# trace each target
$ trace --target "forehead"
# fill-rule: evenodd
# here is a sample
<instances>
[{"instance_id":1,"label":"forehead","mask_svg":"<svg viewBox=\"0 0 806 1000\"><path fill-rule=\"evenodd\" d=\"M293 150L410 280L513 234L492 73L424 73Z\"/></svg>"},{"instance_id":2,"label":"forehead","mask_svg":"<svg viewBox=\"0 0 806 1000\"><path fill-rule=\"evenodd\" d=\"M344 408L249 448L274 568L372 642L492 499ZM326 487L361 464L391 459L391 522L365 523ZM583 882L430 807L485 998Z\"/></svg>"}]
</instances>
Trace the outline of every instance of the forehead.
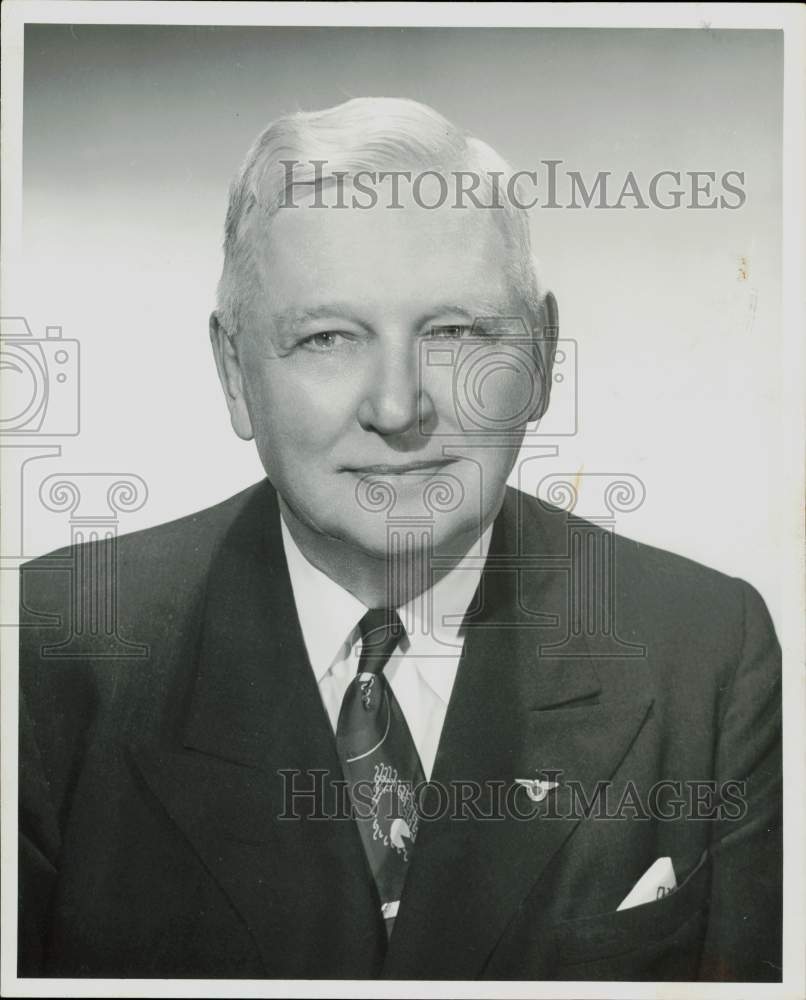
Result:
<instances>
[{"instance_id":1,"label":"forehead","mask_svg":"<svg viewBox=\"0 0 806 1000\"><path fill-rule=\"evenodd\" d=\"M379 315L404 319L438 302L453 302L471 309L475 303L485 316L492 308L504 312L514 309L517 297L510 283L512 251L492 210L472 208L454 209L448 205L429 210L404 199L402 209L379 204L372 209L301 207L279 209L265 232L256 235L257 263L260 289L272 312L316 307L321 302L343 301L370 320Z\"/></svg>"}]
</instances>

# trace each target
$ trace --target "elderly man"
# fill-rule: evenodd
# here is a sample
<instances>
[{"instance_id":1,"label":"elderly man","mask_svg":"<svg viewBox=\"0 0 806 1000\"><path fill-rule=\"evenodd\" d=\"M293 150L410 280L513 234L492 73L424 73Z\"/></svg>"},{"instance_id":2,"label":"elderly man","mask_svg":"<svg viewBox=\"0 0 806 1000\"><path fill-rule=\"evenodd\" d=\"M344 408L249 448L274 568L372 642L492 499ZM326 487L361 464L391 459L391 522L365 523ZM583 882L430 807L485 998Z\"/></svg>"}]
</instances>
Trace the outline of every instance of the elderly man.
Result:
<instances>
[{"instance_id":1,"label":"elderly man","mask_svg":"<svg viewBox=\"0 0 806 1000\"><path fill-rule=\"evenodd\" d=\"M780 653L763 601L750 586L676 556L614 536L506 487L525 433L547 408L557 324L555 299L539 286L514 177L496 153L425 106L402 100L363 99L277 120L257 139L231 191L218 307L210 322L212 345L234 430L256 444L267 479L214 508L144 532L67 551L68 563L116 565L119 632L148 656L117 657L103 644L67 660L48 655L70 623L71 601L89 600L60 560L40 559L22 569L21 692L20 975L137 977L780 980ZM610 587L625 656L606 634L582 626L576 593ZM583 575L568 551L581 544L612 545L610 571Z\"/></svg>"}]
</instances>

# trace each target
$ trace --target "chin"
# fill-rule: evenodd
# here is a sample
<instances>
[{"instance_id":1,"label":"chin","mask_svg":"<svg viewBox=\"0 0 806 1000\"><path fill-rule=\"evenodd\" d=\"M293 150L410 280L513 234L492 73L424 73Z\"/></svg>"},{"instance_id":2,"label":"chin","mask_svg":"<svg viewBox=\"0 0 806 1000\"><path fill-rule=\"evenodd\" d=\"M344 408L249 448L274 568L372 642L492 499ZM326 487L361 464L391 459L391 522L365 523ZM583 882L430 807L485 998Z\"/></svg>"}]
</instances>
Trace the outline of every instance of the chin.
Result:
<instances>
[{"instance_id":1,"label":"chin","mask_svg":"<svg viewBox=\"0 0 806 1000\"><path fill-rule=\"evenodd\" d=\"M426 552L463 555L481 533L482 526L477 516L458 518L435 517L431 520L408 518L402 516L398 519L375 518L368 516L353 519L352 523L343 525L328 533L350 546L373 558L385 560L402 556L413 556Z\"/></svg>"}]
</instances>

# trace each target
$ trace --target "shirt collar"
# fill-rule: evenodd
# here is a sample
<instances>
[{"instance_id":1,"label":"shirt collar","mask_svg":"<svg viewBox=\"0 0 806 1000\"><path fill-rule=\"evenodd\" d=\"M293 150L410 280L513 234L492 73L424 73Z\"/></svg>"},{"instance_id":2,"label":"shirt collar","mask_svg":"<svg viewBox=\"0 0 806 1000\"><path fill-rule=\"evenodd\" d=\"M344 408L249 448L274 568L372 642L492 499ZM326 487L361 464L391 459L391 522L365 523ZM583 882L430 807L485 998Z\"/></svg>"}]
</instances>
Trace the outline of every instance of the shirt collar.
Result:
<instances>
[{"instance_id":1,"label":"shirt collar","mask_svg":"<svg viewBox=\"0 0 806 1000\"><path fill-rule=\"evenodd\" d=\"M295 542L281 514L282 538L297 611L309 659L317 681L321 681L352 631L368 609L363 603L307 560Z\"/></svg>"},{"instance_id":2,"label":"shirt collar","mask_svg":"<svg viewBox=\"0 0 806 1000\"><path fill-rule=\"evenodd\" d=\"M427 658L428 682L447 704L453 682L453 673L438 669L440 659L457 657L461 649L461 632L464 615L477 589L488 551L492 529L492 523L458 563L431 588L398 609L413 655ZM307 651L317 682L321 681L367 610L367 606L308 561L295 542L280 514L283 544L296 606Z\"/></svg>"}]
</instances>

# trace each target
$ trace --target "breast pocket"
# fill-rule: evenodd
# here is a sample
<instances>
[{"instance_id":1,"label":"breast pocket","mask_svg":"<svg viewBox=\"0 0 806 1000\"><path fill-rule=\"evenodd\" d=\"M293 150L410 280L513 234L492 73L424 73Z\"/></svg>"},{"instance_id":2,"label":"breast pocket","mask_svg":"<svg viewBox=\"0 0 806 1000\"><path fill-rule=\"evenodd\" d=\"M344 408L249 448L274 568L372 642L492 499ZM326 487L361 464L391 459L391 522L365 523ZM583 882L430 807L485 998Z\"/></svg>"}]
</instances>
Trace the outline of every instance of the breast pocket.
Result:
<instances>
[{"instance_id":1,"label":"breast pocket","mask_svg":"<svg viewBox=\"0 0 806 1000\"><path fill-rule=\"evenodd\" d=\"M664 978L656 975L663 967L663 958L671 958L671 969L687 970L695 966L698 956L697 944L702 933L708 901L710 859L706 851L694 869L674 892L658 900L623 910L561 922L553 927L556 963L563 967L598 963L602 968L609 963L613 965L614 975L586 974L563 975L558 978ZM686 978L682 976L668 974L666 978Z\"/></svg>"}]
</instances>

